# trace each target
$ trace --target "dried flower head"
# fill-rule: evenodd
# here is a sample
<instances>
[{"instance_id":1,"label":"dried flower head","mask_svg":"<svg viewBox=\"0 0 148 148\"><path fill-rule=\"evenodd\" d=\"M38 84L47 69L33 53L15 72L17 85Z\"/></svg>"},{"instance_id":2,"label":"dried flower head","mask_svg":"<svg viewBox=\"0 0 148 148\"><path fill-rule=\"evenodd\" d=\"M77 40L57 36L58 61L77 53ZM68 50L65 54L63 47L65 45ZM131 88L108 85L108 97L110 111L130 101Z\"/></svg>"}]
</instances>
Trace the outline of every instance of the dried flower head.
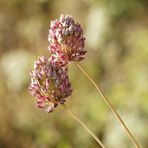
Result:
<instances>
[{"instance_id":1,"label":"dried flower head","mask_svg":"<svg viewBox=\"0 0 148 148\"><path fill-rule=\"evenodd\" d=\"M65 98L66 98L71 95L72 91L71 86L67 73L68 71L66 67L62 68L57 65L51 60L43 56L42 56L38 58L38 59L34 64L34 68L30 73L31 78L31 82L29 86L29 91L31 95L37 98L38 107L45 108L47 112L51 112L59 105L57 104L62 104L65 102Z\"/></svg>"},{"instance_id":2,"label":"dried flower head","mask_svg":"<svg viewBox=\"0 0 148 148\"><path fill-rule=\"evenodd\" d=\"M53 21L51 21L51 26L50 26L48 38L49 44L48 50L53 54L55 54L59 56L60 58L62 57L66 63L70 61L80 61L83 59L86 52L84 49L85 42L85 38L83 36L83 31L80 24L74 22L73 18L71 16L67 16L61 15L60 18Z\"/></svg>"}]
</instances>

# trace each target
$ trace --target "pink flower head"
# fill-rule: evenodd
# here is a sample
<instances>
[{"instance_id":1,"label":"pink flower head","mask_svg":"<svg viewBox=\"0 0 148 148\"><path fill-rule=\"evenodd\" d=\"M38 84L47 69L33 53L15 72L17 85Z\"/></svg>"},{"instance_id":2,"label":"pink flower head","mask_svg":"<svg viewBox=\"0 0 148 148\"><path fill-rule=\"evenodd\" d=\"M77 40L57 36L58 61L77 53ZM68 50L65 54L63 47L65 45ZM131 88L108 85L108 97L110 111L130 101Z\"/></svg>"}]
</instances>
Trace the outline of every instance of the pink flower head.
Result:
<instances>
[{"instance_id":1,"label":"pink flower head","mask_svg":"<svg viewBox=\"0 0 148 148\"><path fill-rule=\"evenodd\" d=\"M34 68L30 73L31 78L31 82L29 86L29 91L31 95L37 98L37 101L38 107L42 108L46 108L47 113L48 112L52 112L58 105L58 104L62 104L65 102L65 98L66 98L71 95L72 91L71 86L67 73L68 72L67 67L62 68L57 65L50 60L51 59L47 60L47 58L43 56L42 56L38 58L38 59L34 64Z\"/></svg>"},{"instance_id":2,"label":"pink flower head","mask_svg":"<svg viewBox=\"0 0 148 148\"><path fill-rule=\"evenodd\" d=\"M70 61L80 61L83 59L86 52L84 49L85 42L85 38L83 36L83 31L80 24L76 23L75 22L71 16L67 16L61 15L60 18L53 21L51 21L51 26L50 26L48 38L49 44L48 50L53 54L55 54L61 58L63 62L63 58L66 63Z\"/></svg>"}]
</instances>

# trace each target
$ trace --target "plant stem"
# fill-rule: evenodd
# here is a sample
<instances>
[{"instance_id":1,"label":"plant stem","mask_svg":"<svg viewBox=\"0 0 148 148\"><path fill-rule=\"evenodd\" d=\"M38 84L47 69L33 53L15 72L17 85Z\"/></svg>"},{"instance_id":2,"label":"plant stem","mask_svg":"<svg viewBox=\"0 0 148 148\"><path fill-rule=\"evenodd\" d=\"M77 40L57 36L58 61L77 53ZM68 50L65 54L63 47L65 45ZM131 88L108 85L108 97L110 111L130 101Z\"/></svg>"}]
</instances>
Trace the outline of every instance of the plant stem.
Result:
<instances>
[{"instance_id":1,"label":"plant stem","mask_svg":"<svg viewBox=\"0 0 148 148\"><path fill-rule=\"evenodd\" d=\"M73 114L75 113L73 113L68 109L66 105L62 104L64 105L62 105L67 112L68 114L69 112L69 116L70 115L82 125L85 129L96 141L102 148L106 148L105 147L103 144L93 132L91 132L87 126L75 115Z\"/></svg>"},{"instance_id":2,"label":"plant stem","mask_svg":"<svg viewBox=\"0 0 148 148\"><path fill-rule=\"evenodd\" d=\"M76 66L77 64L77 66L81 71L91 82L97 90L104 100L108 106L114 114L118 120L125 130L132 141L136 148L140 148L140 146L132 134L129 130L124 122L121 118L120 116L113 106L109 100L104 94L100 88L99 88L95 82L89 75L82 67L81 65L77 63Z\"/></svg>"}]
</instances>

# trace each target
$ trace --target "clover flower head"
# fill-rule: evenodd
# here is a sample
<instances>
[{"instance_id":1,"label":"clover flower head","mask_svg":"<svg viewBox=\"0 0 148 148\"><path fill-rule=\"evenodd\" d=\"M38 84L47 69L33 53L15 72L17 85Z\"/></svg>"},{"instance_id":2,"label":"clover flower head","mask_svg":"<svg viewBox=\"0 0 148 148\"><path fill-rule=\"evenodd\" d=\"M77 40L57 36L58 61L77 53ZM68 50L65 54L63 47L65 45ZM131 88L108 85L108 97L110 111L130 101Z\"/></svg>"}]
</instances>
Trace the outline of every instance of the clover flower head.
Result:
<instances>
[{"instance_id":1,"label":"clover flower head","mask_svg":"<svg viewBox=\"0 0 148 148\"><path fill-rule=\"evenodd\" d=\"M37 101L38 107L42 108L46 108L47 113L48 112L52 112L58 105L58 104L62 104L65 102L65 98L66 98L71 95L72 91L71 84L68 77L67 73L68 71L67 67L62 68L57 65L50 59L45 58L47 57L42 56L40 57L39 57L37 61L34 62L34 69L30 72L31 80L29 87L30 88L28 88L31 95L37 98Z\"/></svg>"},{"instance_id":2,"label":"clover flower head","mask_svg":"<svg viewBox=\"0 0 148 148\"><path fill-rule=\"evenodd\" d=\"M59 56L60 58L64 56L64 58L65 62L70 61L80 61L83 59L86 52L84 49L85 41L85 39L83 35L83 31L80 24L76 23L72 17L67 15L61 15L60 18L53 21L51 21L51 26L50 26L48 38L49 44L48 50L53 54L55 54Z\"/></svg>"}]
</instances>

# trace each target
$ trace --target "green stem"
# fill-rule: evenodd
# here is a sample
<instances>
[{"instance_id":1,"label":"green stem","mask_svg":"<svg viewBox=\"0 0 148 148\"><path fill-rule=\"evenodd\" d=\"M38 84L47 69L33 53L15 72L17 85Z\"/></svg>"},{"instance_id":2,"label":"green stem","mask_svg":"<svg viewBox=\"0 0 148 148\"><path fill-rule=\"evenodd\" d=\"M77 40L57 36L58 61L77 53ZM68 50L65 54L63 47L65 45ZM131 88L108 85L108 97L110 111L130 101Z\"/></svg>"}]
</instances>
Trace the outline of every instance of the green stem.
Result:
<instances>
[{"instance_id":1,"label":"green stem","mask_svg":"<svg viewBox=\"0 0 148 148\"><path fill-rule=\"evenodd\" d=\"M81 65L77 63L76 66L77 64L77 66L81 71L91 82L97 90L102 97L103 99L114 114L118 120L119 122L125 130L132 141L136 148L140 148L140 146L132 134L129 130L124 122L121 118L120 116L113 106L109 100L104 94L100 88L99 88L95 82L89 75L82 67Z\"/></svg>"},{"instance_id":2,"label":"green stem","mask_svg":"<svg viewBox=\"0 0 148 148\"><path fill-rule=\"evenodd\" d=\"M64 105L62 105L69 115L71 116L76 120L83 126L81 127L85 127L84 128L96 141L101 147L101 148L105 148L105 146L103 144L93 132L91 132L87 126L75 115L73 115L75 114L71 112L66 106L67 105L62 104Z\"/></svg>"}]
</instances>

